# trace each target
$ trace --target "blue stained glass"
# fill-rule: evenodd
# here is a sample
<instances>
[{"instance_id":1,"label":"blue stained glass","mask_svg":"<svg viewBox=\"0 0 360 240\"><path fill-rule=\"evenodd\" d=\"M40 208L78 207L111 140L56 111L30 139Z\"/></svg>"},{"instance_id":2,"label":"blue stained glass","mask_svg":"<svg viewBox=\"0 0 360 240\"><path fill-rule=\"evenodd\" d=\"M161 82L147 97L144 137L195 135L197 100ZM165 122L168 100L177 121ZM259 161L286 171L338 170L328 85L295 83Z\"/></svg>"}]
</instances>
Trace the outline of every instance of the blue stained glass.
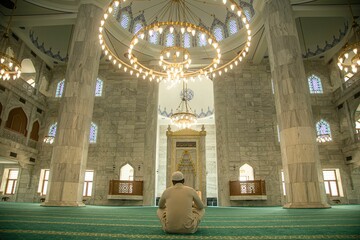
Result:
<instances>
[{"instance_id":1,"label":"blue stained glass","mask_svg":"<svg viewBox=\"0 0 360 240\"><path fill-rule=\"evenodd\" d=\"M329 122L328 124L325 120L321 119L316 125L317 136L326 135L327 135L331 136L331 132Z\"/></svg>"},{"instance_id":2,"label":"blue stained glass","mask_svg":"<svg viewBox=\"0 0 360 240\"><path fill-rule=\"evenodd\" d=\"M91 143L96 143L97 137L97 125L95 123L91 122L90 130L89 141Z\"/></svg>"},{"instance_id":3,"label":"blue stained glass","mask_svg":"<svg viewBox=\"0 0 360 240\"><path fill-rule=\"evenodd\" d=\"M314 75L312 75L308 78L309 90L310 88L310 93L323 93L323 87L322 89L321 79L318 77Z\"/></svg>"},{"instance_id":4,"label":"blue stained glass","mask_svg":"<svg viewBox=\"0 0 360 240\"><path fill-rule=\"evenodd\" d=\"M159 32L154 32L152 33L154 34L150 35L149 40L150 43L154 44L158 44L159 40Z\"/></svg>"},{"instance_id":5,"label":"blue stained glass","mask_svg":"<svg viewBox=\"0 0 360 240\"><path fill-rule=\"evenodd\" d=\"M53 123L55 124L52 124L49 128L48 136L50 136L55 137L56 135L57 127L57 123Z\"/></svg>"},{"instance_id":6,"label":"blue stained glass","mask_svg":"<svg viewBox=\"0 0 360 240\"><path fill-rule=\"evenodd\" d=\"M224 33L222 27L218 25L219 26L217 26L213 29L213 33L215 37L218 42L224 39Z\"/></svg>"},{"instance_id":7,"label":"blue stained glass","mask_svg":"<svg viewBox=\"0 0 360 240\"><path fill-rule=\"evenodd\" d=\"M238 32L238 27L237 23L235 19L231 19L228 23L228 28L230 35L232 35Z\"/></svg>"},{"instance_id":8,"label":"blue stained glass","mask_svg":"<svg viewBox=\"0 0 360 240\"><path fill-rule=\"evenodd\" d=\"M129 14L127 12L123 12L121 15L121 19L120 24L124 29L128 29L129 28L130 20Z\"/></svg>"},{"instance_id":9,"label":"blue stained glass","mask_svg":"<svg viewBox=\"0 0 360 240\"><path fill-rule=\"evenodd\" d=\"M65 80L60 81L57 85L57 87L55 97L62 97L62 96L64 89Z\"/></svg>"},{"instance_id":10,"label":"blue stained glass","mask_svg":"<svg viewBox=\"0 0 360 240\"><path fill-rule=\"evenodd\" d=\"M141 22L137 22L136 24L135 22L134 29L133 33L136 34L143 26Z\"/></svg>"},{"instance_id":11,"label":"blue stained glass","mask_svg":"<svg viewBox=\"0 0 360 240\"><path fill-rule=\"evenodd\" d=\"M190 48L191 46L191 37L189 33L184 33L183 38L183 47L186 48Z\"/></svg>"},{"instance_id":12,"label":"blue stained glass","mask_svg":"<svg viewBox=\"0 0 360 240\"><path fill-rule=\"evenodd\" d=\"M208 42L207 41L205 36L201 36L203 35L200 33L198 33L197 36L197 44L199 47L206 46Z\"/></svg>"},{"instance_id":13,"label":"blue stained glass","mask_svg":"<svg viewBox=\"0 0 360 240\"><path fill-rule=\"evenodd\" d=\"M102 96L103 85L103 81L102 80L98 78L96 82L95 95L96 96Z\"/></svg>"},{"instance_id":14,"label":"blue stained glass","mask_svg":"<svg viewBox=\"0 0 360 240\"><path fill-rule=\"evenodd\" d=\"M166 42L165 46L168 47L174 46L175 44L174 33L169 33L171 32L167 33L166 38Z\"/></svg>"},{"instance_id":15,"label":"blue stained glass","mask_svg":"<svg viewBox=\"0 0 360 240\"><path fill-rule=\"evenodd\" d=\"M244 10L244 13L247 19L247 21L251 21L250 20L252 16L251 15L250 9L246 8L242 10Z\"/></svg>"}]
</instances>

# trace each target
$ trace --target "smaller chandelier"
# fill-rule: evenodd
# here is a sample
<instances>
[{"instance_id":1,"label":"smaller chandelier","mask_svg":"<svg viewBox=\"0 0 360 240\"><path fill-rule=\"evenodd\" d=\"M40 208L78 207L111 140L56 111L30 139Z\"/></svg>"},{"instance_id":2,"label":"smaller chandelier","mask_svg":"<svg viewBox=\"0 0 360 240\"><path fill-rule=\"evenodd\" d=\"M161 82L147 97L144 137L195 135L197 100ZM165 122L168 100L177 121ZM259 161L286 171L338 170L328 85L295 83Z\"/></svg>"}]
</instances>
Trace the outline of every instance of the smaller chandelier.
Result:
<instances>
[{"instance_id":1,"label":"smaller chandelier","mask_svg":"<svg viewBox=\"0 0 360 240\"><path fill-rule=\"evenodd\" d=\"M350 41L347 42L340 53L338 58L338 62L337 64L339 68L347 73L348 72L356 73L358 71L358 67L360 67L360 30L359 25L356 21L353 15L352 11L351 6L349 6L353 21L352 22L352 29L354 33L354 42L350 43Z\"/></svg>"},{"instance_id":2,"label":"smaller chandelier","mask_svg":"<svg viewBox=\"0 0 360 240\"><path fill-rule=\"evenodd\" d=\"M14 10L16 7L16 2L15 0L15 5L12 11L7 27L5 32L2 36L0 43L0 79L7 80L13 79L14 80L20 77L21 73L21 67L20 63L14 56L14 52L11 47L9 35L10 29L10 25L12 18Z\"/></svg>"},{"instance_id":3,"label":"smaller chandelier","mask_svg":"<svg viewBox=\"0 0 360 240\"><path fill-rule=\"evenodd\" d=\"M188 103L187 96L188 92L187 85L185 88L185 80L183 80L183 89L180 103L176 110L176 113L172 114L170 118L172 124L176 125L179 128L189 128L197 123L197 118L196 114L194 114L189 104Z\"/></svg>"}]
</instances>

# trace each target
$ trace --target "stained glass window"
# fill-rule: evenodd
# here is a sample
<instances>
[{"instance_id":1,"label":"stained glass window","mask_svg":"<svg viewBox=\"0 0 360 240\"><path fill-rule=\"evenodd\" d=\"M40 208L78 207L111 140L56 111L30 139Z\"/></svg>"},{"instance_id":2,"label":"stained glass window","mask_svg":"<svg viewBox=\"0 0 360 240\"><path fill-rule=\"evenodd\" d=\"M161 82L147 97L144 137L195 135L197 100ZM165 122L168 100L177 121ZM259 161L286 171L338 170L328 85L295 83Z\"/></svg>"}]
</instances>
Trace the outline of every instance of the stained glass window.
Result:
<instances>
[{"instance_id":1,"label":"stained glass window","mask_svg":"<svg viewBox=\"0 0 360 240\"><path fill-rule=\"evenodd\" d=\"M49 136L55 137L57 129L57 123L55 123L53 124L49 127L48 137Z\"/></svg>"},{"instance_id":2,"label":"stained glass window","mask_svg":"<svg viewBox=\"0 0 360 240\"><path fill-rule=\"evenodd\" d=\"M314 75L312 75L308 78L309 90L310 88L310 93L323 93L323 87L322 89L321 79L318 77Z\"/></svg>"},{"instance_id":3,"label":"stained glass window","mask_svg":"<svg viewBox=\"0 0 360 240\"><path fill-rule=\"evenodd\" d=\"M251 13L250 9L246 8L243 8L245 16L246 16L247 20L247 21L251 21L250 20L252 16L251 17Z\"/></svg>"},{"instance_id":4,"label":"stained glass window","mask_svg":"<svg viewBox=\"0 0 360 240\"><path fill-rule=\"evenodd\" d=\"M121 14L120 21L120 25L125 29L129 29L130 21L130 17L128 13L126 12L122 12Z\"/></svg>"},{"instance_id":5,"label":"stained glass window","mask_svg":"<svg viewBox=\"0 0 360 240\"><path fill-rule=\"evenodd\" d=\"M90 131L89 142L92 143L96 143L97 137L97 125L95 123L91 122Z\"/></svg>"},{"instance_id":6,"label":"stained glass window","mask_svg":"<svg viewBox=\"0 0 360 240\"><path fill-rule=\"evenodd\" d=\"M175 45L175 37L174 33L167 32L169 33L166 34L165 45L166 47L170 47Z\"/></svg>"},{"instance_id":7,"label":"stained glass window","mask_svg":"<svg viewBox=\"0 0 360 240\"><path fill-rule=\"evenodd\" d=\"M190 48L191 46L191 38L190 34L186 32L186 33L183 34L183 47L186 48Z\"/></svg>"},{"instance_id":8,"label":"stained glass window","mask_svg":"<svg viewBox=\"0 0 360 240\"><path fill-rule=\"evenodd\" d=\"M153 32L153 34L149 36L149 42L153 44L158 44L159 42L159 34L160 36L159 32Z\"/></svg>"},{"instance_id":9,"label":"stained glass window","mask_svg":"<svg viewBox=\"0 0 360 240\"><path fill-rule=\"evenodd\" d=\"M97 78L95 92L95 96L102 96L103 85L103 81L101 79Z\"/></svg>"},{"instance_id":10,"label":"stained glass window","mask_svg":"<svg viewBox=\"0 0 360 240\"><path fill-rule=\"evenodd\" d=\"M65 79L61 81L57 84L57 85L55 97L62 97L63 91L64 91Z\"/></svg>"},{"instance_id":11,"label":"stained glass window","mask_svg":"<svg viewBox=\"0 0 360 240\"><path fill-rule=\"evenodd\" d=\"M114 18L117 18L117 15L119 11L120 7L120 5L117 5L117 7L115 3L114 2L112 6L113 10L113 14L112 12Z\"/></svg>"},{"instance_id":12,"label":"stained glass window","mask_svg":"<svg viewBox=\"0 0 360 240\"><path fill-rule=\"evenodd\" d=\"M320 121L316 123L317 139L318 142L327 142L332 140L330 127L329 123L322 119Z\"/></svg>"},{"instance_id":13,"label":"stained glass window","mask_svg":"<svg viewBox=\"0 0 360 240\"><path fill-rule=\"evenodd\" d=\"M220 25L216 25L218 26L215 26L213 30L213 34L218 42L224 39L224 33L223 29Z\"/></svg>"},{"instance_id":14,"label":"stained glass window","mask_svg":"<svg viewBox=\"0 0 360 240\"><path fill-rule=\"evenodd\" d=\"M199 33L197 35L197 44L199 47L206 46L208 42L207 41L205 34Z\"/></svg>"},{"instance_id":15,"label":"stained glass window","mask_svg":"<svg viewBox=\"0 0 360 240\"><path fill-rule=\"evenodd\" d=\"M228 22L228 30L230 35L232 35L238 32L238 25L236 19L230 19Z\"/></svg>"},{"instance_id":16,"label":"stained glass window","mask_svg":"<svg viewBox=\"0 0 360 240\"><path fill-rule=\"evenodd\" d=\"M139 21L135 23L133 29L133 33L136 34L143 26L142 22Z\"/></svg>"}]
</instances>

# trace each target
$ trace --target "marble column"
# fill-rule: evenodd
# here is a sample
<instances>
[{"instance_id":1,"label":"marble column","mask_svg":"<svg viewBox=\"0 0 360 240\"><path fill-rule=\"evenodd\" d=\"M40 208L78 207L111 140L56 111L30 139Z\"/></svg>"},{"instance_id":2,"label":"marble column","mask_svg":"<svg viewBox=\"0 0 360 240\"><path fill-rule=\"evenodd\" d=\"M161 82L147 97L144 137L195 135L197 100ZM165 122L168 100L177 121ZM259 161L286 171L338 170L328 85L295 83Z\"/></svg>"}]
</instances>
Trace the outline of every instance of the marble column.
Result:
<instances>
[{"instance_id":1,"label":"marble column","mask_svg":"<svg viewBox=\"0 0 360 240\"><path fill-rule=\"evenodd\" d=\"M49 186L45 201L43 206L84 206L82 199L84 175L86 169L89 139L89 131L93 112L95 85L98 72L100 55L100 48L98 38L98 28L103 12L99 7L91 4L80 5L72 39L65 78L66 79L64 93L59 107L58 126L51 160Z\"/></svg>"},{"instance_id":2,"label":"marble column","mask_svg":"<svg viewBox=\"0 0 360 240\"><path fill-rule=\"evenodd\" d=\"M264 9L264 13L265 31L268 45L269 59L275 87L275 101L276 109L280 130L280 140L282 160L286 186L286 202L283 208L324 208L329 207L326 201L326 197L324 187L323 180L315 134L315 128L312 113L309 90L307 84L298 35L289 0L267 0Z\"/></svg>"}]
</instances>

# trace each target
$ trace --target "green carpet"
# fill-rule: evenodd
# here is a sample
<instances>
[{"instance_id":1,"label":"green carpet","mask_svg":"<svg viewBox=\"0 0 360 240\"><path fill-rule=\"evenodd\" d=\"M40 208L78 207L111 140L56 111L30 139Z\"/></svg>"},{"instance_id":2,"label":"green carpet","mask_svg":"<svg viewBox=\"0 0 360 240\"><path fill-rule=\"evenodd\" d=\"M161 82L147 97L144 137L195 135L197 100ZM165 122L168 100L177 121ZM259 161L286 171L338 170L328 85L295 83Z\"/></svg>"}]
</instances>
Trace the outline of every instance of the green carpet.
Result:
<instances>
[{"instance_id":1,"label":"green carpet","mask_svg":"<svg viewBox=\"0 0 360 240\"><path fill-rule=\"evenodd\" d=\"M0 202L0 239L84 239L210 239L220 240L225 239L360 239L360 205L338 205L328 209L284 209L280 207L238 207L230 208L208 207L204 218L197 233L190 235L176 235L163 233L156 215L156 207L122 207L88 206L80 208L62 207L41 207L37 204L29 203L18 203Z\"/></svg>"}]
</instances>

